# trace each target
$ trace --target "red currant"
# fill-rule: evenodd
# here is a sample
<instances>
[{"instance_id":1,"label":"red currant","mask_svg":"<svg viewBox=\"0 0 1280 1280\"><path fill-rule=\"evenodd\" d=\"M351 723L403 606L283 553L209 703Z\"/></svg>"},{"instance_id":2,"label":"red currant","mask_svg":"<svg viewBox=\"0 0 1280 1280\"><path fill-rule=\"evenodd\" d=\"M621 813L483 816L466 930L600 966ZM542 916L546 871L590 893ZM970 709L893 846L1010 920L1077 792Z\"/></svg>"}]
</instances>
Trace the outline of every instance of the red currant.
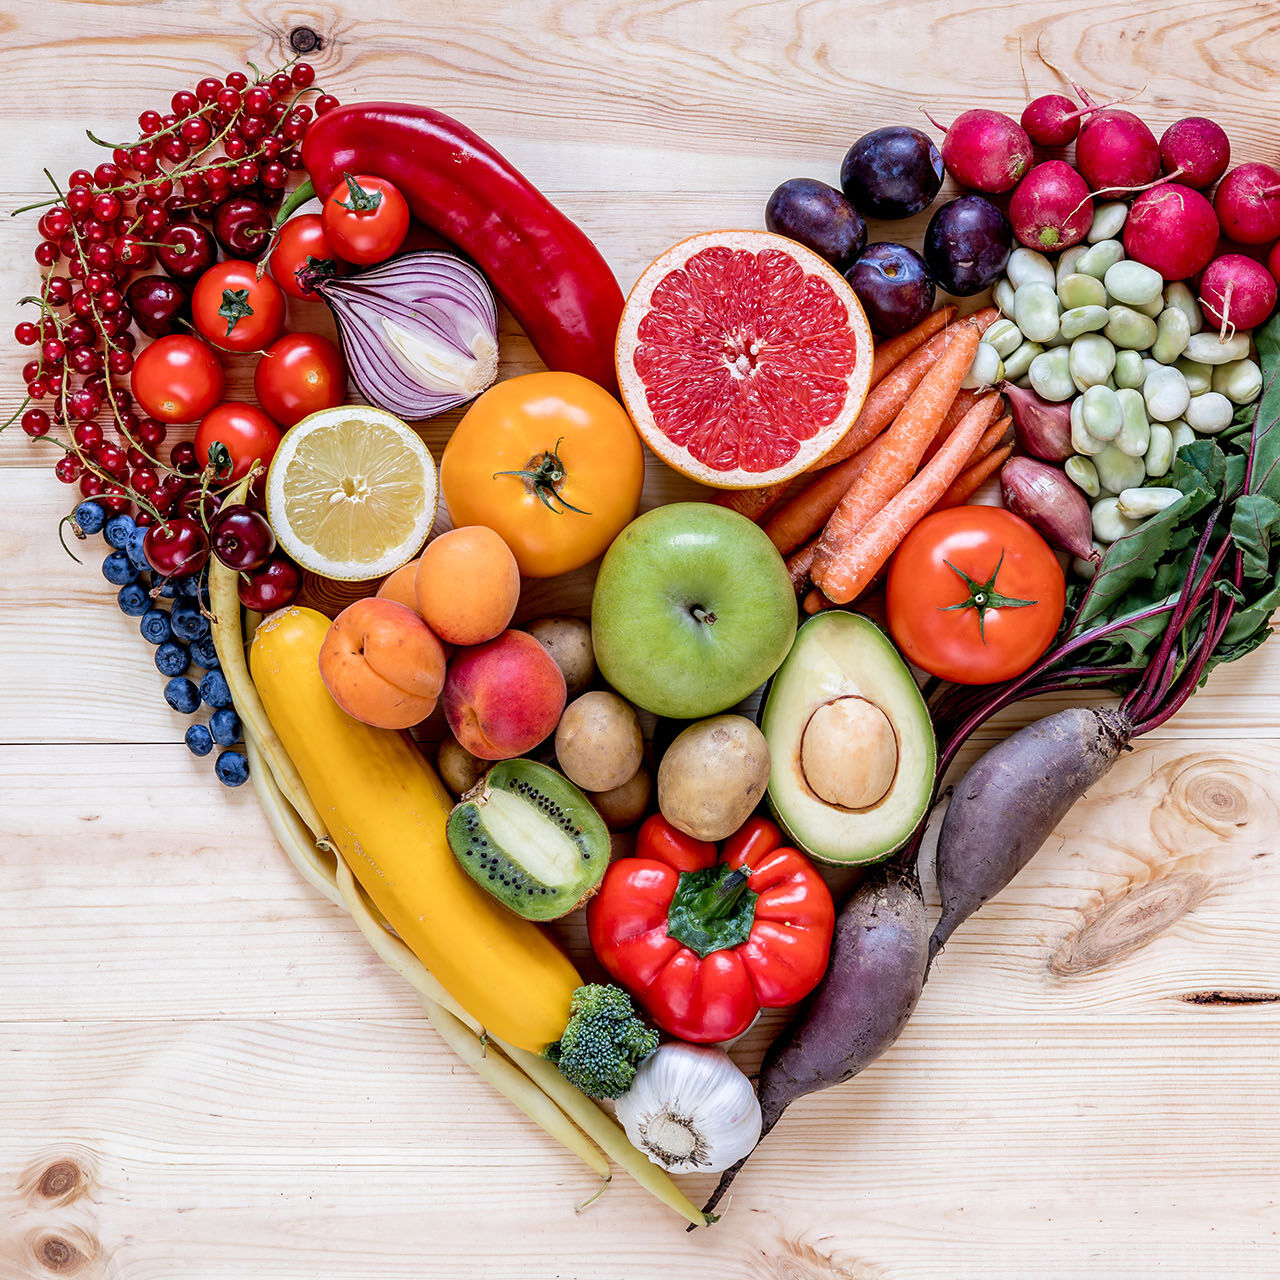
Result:
<instances>
[{"instance_id":1,"label":"red currant","mask_svg":"<svg viewBox=\"0 0 1280 1280\"><path fill-rule=\"evenodd\" d=\"M268 83L268 87L273 98L278 99L292 92L293 86L292 79L288 73L282 71L273 74Z\"/></svg>"},{"instance_id":2,"label":"red currant","mask_svg":"<svg viewBox=\"0 0 1280 1280\"><path fill-rule=\"evenodd\" d=\"M180 128L179 135L184 142L193 148L200 148L209 142L212 136L212 131L209 124L205 119L198 117L192 117L184 122Z\"/></svg>"},{"instance_id":3,"label":"red currant","mask_svg":"<svg viewBox=\"0 0 1280 1280\"><path fill-rule=\"evenodd\" d=\"M285 153L284 160L287 169L294 172L299 171L303 168L304 162L300 149L295 147Z\"/></svg>"},{"instance_id":4,"label":"red currant","mask_svg":"<svg viewBox=\"0 0 1280 1280\"><path fill-rule=\"evenodd\" d=\"M21 422L22 431L33 438L47 435L51 428L51 420L48 414L44 410L36 409L29 409L22 415Z\"/></svg>"},{"instance_id":5,"label":"red currant","mask_svg":"<svg viewBox=\"0 0 1280 1280\"><path fill-rule=\"evenodd\" d=\"M94 418L100 410L101 404L97 397L89 390L84 387L66 397L68 411L73 418L86 421Z\"/></svg>"},{"instance_id":6,"label":"red currant","mask_svg":"<svg viewBox=\"0 0 1280 1280\"><path fill-rule=\"evenodd\" d=\"M136 436L141 446L153 455L157 452L159 445L163 443L166 435L166 425L156 419L148 418L141 421L137 428Z\"/></svg>"},{"instance_id":7,"label":"red currant","mask_svg":"<svg viewBox=\"0 0 1280 1280\"><path fill-rule=\"evenodd\" d=\"M244 90L248 85L248 79L246 75L239 71L233 71L225 77L227 86L238 91Z\"/></svg>"},{"instance_id":8,"label":"red currant","mask_svg":"<svg viewBox=\"0 0 1280 1280\"><path fill-rule=\"evenodd\" d=\"M78 186L89 187L93 182L93 174L87 170L83 169L79 169L72 172L69 176L68 181L68 185L73 187Z\"/></svg>"},{"instance_id":9,"label":"red currant","mask_svg":"<svg viewBox=\"0 0 1280 1280\"><path fill-rule=\"evenodd\" d=\"M155 518L150 511L143 509L139 509L134 515L135 526L144 528L152 526L155 522Z\"/></svg>"},{"instance_id":10,"label":"red currant","mask_svg":"<svg viewBox=\"0 0 1280 1280\"><path fill-rule=\"evenodd\" d=\"M97 476L91 473L86 473L79 482L79 488L82 495L87 498L94 497L102 493L105 487L104 482Z\"/></svg>"},{"instance_id":11,"label":"red currant","mask_svg":"<svg viewBox=\"0 0 1280 1280\"><path fill-rule=\"evenodd\" d=\"M36 379L27 383L27 394L30 399L38 401L44 399L47 394L47 384L45 380L41 379Z\"/></svg>"},{"instance_id":12,"label":"red currant","mask_svg":"<svg viewBox=\"0 0 1280 1280\"><path fill-rule=\"evenodd\" d=\"M339 106L339 101L335 96L328 94L322 94L315 100L314 107L316 115L322 115L326 114Z\"/></svg>"},{"instance_id":13,"label":"red currant","mask_svg":"<svg viewBox=\"0 0 1280 1280\"><path fill-rule=\"evenodd\" d=\"M315 70L309 63L301 62L294 65L290 73L292 84L299 88L308 88L315 80Z\"/></svg>"},{"instance_id":14,"label":"red currant","mask_svg":"<svg viewBox=\"0 0 1280 1280\"><path fill-rule=\"evenodd\" d=\"M80 461L72 454L66 454L57 461L54 470L58 479L64 483L71 484L79 480L83 472L83 467Z\"/></svg>"},{"instance_id":15,"label":"red currant","mask_svg":"<svg viewBox=\"0 0 1280 1280\"><path fill-rule=\"evenodd\" d=\"M217 106L229 114L238 110L240 103L240 93L235 87L226 87L217 92L216 98Z\"/></svg>"},{"instance_id":16,"label":"red currant","mask_svg":"<svg viewBox=\"0 0 1280 1280\"><path fill-rule=\"evenodd\" d=\"M124 511L129 507L130 501L123 488L117 484L109 484L104 487L98 500L105 506L114 512Z\"/></svg>"},{"instance_id":17,"label":"red currant","mask_svg":"<svg viewBox=\"0 0 1280 1280\"><path fill-rule=\"evenodd\" d=\"M133 470L130 477L130 485L137 492L145 497L150 495L155 489L158 483L157 473L149 467L138 467Z\"/></svg>"},{"instance_id":18,"label":"red currant","mask_svg":"<svg viewBox=\"0 0 1280 1280\"><path fill-rule=\"evenodd\" d=\"M255 142L264 137L268 127L266 121L261 117L248 117L242 123L240 129L240 136L250 142Z\"/></svg>"},{"instance_id":19,"label":"red currant","mask_svg":"<svg viewBox=\"0 0 1280 1280\"><path fill-rule=\"evenodd\" d=\"M273 161L261 167L260 174L260 179L264 187L278 189L285 187L288 177L288 171L284 165L277 161Z\"/></svg>"},{"instance_id":20,"label":"red currant","mask_svg":"<svg viewBox=\"0 0 1280 1280\"><path fill-rule=\"evenodd\" d=\"M40 234L49 239L57 239L69 232L73 224L73 220L67 209L61 206L55 206L47 211L41 218L38 225Z\"/></svg>"},{"instance_id":21,"label":"red currant","mask_svg":"<svg viewBox=\"0 0 1280 1280\"><path fill-rule=\"evenodd\" d=\"M46 364L57 365L61 363L66 354L65 342L57 338L49 338L42 344L42 355Z\"/></svg>"},{"instance_id":22,"label":"red currant","mask_svg":"<svg viewBox=\"0 0 1280 1280\"><path fill-rule=\"evenodd\" d=\"M103 192L94 198L93 205L94 217L103 222L111 222L120 215L122 207L120 201L114 194Z\"/></svg>"},{"instance_id":23,"label":"red currant","mask_svg":"<svg viewBox=\"0 0 1280 1280\"><path fill-rule=\"evenodd\" d=\"M38 265L45 267L50 267L56 263L60 255L59 247L55 242L46 240L38 243L34 251L34 257Z\"/></svg>"},{"instance_id":24,"label":"red currant","mask_svg":"<svg viewBox=\"0 0 1280 1280\"><path fill-rule=\"evenodd\" d=\"M94 449L103 442L103 434L101 426L95 422L82 422L77 424L73 430L73 438L79 447L86 450Z\"/></svg>"},{"instance_id":25,"label":"red currant","mask_svg":"<svg viewBox=\"0 0 1280 1280\"><path fill-rule=\"evenodd\" d=\"M28 383L39 377L41 365L40 360L32 360L23 365L21 372L23 382Z\"/></svg>"},{"instance_id":26,"label":"red currant","mask_svg":"<svg viewBox=\"0 0 1280 1280\"><path fill-rule=\"evenodd\" d=\"M123 172L130 168L131 163L130 150L122 147L113 149L113 161L119 169Z\"/></svg>"},{"instance_id":27,"label":"red currant","mask_svg":"<svg viewBox=\"0 0 1280 1280\"><path fill-rule=\"evenodd\" d=\"M130 149L130 165L144 176L149 176L155 173L157 168L157 162L154 150L148 144L138 144Z\"/></svg>"},{"instance_id":28,"label":"red currant","mask_svg":"<svg viewBox=\"0 0 1280 1280\"><path fill-rule=\"evenodd\" d=\"M72 292L70 281L65 277L53 276L48 279L46 286L46 297L51 306L63 306L68 302Z\"/></svg>"},{"instance_id":29,"label":"red currant","mask_svg":"<svg viewBox=\"0 0 1280 1280\"><path fill-rule=\"evenodd\" d=\"M14 330L14 338L19 345L28 346L35 345L40 337L40 331L37 325L28 321L17 323Z\"/></svg>"},{"instance_id":30,"label":"red currant","mask_svg":"<svg viewBox=\"0 0 1280 1280\"><path fill-rule=\"evenodd\" d=\"M101 189L118 186L122 182L123 174L115 164L109 163L101 163L95 169L93 175L94 184Z\"/></svg>"},{"instance_id":31,"label":"red currant","mask_svg":"<svg viewBox=\"0 0 1280 1280\"><path fill-rule=\"evenodd\" d=\"M243 160L236 168L232 177L232 184L237 187L244 188L252 185L259 179L259 167L254 160Z\"/></svg>"},{"instance_id":32,"label":"red currant","mask_svg":"<svg viewBox=\"0 0 1280 1280\"><path fill-rule=\"evenodd\" d=\"M152 110L148 110L141 113L138 118L138 125L141 133L145 136L149 136L159 131L162 126L162 122L160 114Z\"/></svg>"},{"instance_id":33,"label":"red currant","mask_svg":"<svg viewBox=\"0 0 1280 1280\"><path fill-rule=\"evenodd\" d=\"M179 116L186 115L196 110L200 104L196 95L188 90L179 90L172 95L171 104L173 112Z\"/></svg>"},{"instance_id":34,"label":"red currant","mask_svg":"<svg viewBox=\"0 0 1280 1280\"><path fill-rule=\"evenodd\" d=\"M195 93L200 103L207 104L215 102L223 86L222 81L216 78L207 77L202 79L196 84Z\"/></svg>"},{"instance_id":35,"label":"red currant","mask_svg":"<svg viewBox=\"0 0 1280 1280\"><path fill-rule=\"evenodd\" d=\"M181 138L174 135L167 135L160 146L166 158L175 163L180 163L186 159L189 153L187 145Z\"/></svg>"}]
</instances>

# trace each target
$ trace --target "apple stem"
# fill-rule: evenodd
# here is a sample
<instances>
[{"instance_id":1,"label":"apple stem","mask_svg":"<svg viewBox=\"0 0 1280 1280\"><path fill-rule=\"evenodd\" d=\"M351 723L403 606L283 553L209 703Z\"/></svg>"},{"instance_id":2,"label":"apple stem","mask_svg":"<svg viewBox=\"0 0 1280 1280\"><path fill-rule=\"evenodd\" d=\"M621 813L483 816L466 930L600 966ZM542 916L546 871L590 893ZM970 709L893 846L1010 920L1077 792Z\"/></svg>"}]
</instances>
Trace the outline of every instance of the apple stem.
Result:
<instances>
[{"instance_id":1,"label":"apple stem","mask_svg":"<svg viewBox=\"0 0 1280 1280\"><path fill-rule=\"evenodd\" d=\"M716 615L712 612L705 609L699 605L694 605L691 611L694 617L699 623L708 624L713 624L716 620Z\"/></svg>"}]
</instances>

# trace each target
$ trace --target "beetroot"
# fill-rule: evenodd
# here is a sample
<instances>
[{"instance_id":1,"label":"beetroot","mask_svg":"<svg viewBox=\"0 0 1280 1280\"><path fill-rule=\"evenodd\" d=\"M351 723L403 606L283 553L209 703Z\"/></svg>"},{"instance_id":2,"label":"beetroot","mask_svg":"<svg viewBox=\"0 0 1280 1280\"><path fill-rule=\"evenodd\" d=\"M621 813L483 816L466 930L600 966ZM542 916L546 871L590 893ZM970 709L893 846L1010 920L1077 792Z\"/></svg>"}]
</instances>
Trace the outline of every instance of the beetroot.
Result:
<instances>
[{"instance_id":1,"label":"beetroot","mask_svg":"<svg viewBox=\"0 0 1280 1280\"><path fill-rule=\"evenodd\" d=\"M1239 243L1249 245L1263 244L1280 236L1280 172L1266 164L1255 162L1239 165L1225 176L1215 194L1214 205L1224 235Z\"/></svg>"},{"instance_id":2,"label":"beetroot","mask_svg":"<svg viewBox=\"0 0 1280 1280\"><path fill-rule=\"evenodd\" d=\"M1178 183L1170 183L1145 192L1134 201L1124 227L1123 242L1128 256L1158 271L1166 281L1185 279L1201 271L1214 255L1219 233L1218 221L1213 208L1201 193Z\"/></svg>"},{"instance_id":3,"label":"beetroot","mask_svg":"<svg viewBox=\"0 0 1280 1280\"><path fill-rule=\"evenodd\" d=\"M1061 94L1047 94L1036 98L1027 104L1021 115L1021 126L1034 145L1048 147L1065 146L1077 137L1081 124L1081 111L1071 99Z\"/></svg>"},{"instance_id":4,"label":"beetroot","mask_svg":"<svg viewBox=\"0 0 1280 1280\"><path fill-rule=\"evenodd\" d=\"M947 128L941 151L944 166L962 186L984 192L997 193L1011 190L1031 166L1033 155L1031 140L1019 124L1003 113L987 109L974 109L961 113Z\"/></svg>"},{"instance_id":5,"label":"beetroot","mask_svg":"<svg viewBox=\"0 0 1280 1280\"><path fill-rule=\"evenodd\" d=\"M1090 191L1081 174L1064 161L1050 160L1035 166L1016 187L1010 203L1009 217L1018 240L1024 245L1042 251L1063 250L1081 241L1088 232L1093 216L1093 204Z\"/></svg>"},{"instance_id":6,"label":"beetroot","mask_svg":"<svg viewBox=\"0 0 1280 1280\"><path fill-rule=\"evenodd\" d=\"M1229 326L1238 329L1251 329L1265 322L1275 308L1277 300L1277 284L1270 272L1260 263L1245 255L1232 253L1215 258L1204 270L1199 292L1205 314L1218 326Z\"/></svg>"},{"instance_id":7,"label":"beetroot","mask_svg":"<svg viewBox=\"0 0 1280 1280\"><path fill-rule=\"evenodd\" d=\"M1135 114L1121 109L1109 108L1096 113L1081 126L1076 148L1076 165L1093 190L1138 188L1156 178L1160 169L1160 148L1154 134Z\"/></svg>"},{"instance_id":8,"label":"beetroot","mask_svg":"<svg viewBox=\"0 0 1280 1280\"><path fill-rule=\"evenodd\" d=\"M1204 117L1186 117L1169 126L1160 139L1160 154L1164 171L1188 186L1199 189L1209 187L1223 175L1229 163L1230 153L1230 140L1221 126Z\"/></svg>"}]
</instances>

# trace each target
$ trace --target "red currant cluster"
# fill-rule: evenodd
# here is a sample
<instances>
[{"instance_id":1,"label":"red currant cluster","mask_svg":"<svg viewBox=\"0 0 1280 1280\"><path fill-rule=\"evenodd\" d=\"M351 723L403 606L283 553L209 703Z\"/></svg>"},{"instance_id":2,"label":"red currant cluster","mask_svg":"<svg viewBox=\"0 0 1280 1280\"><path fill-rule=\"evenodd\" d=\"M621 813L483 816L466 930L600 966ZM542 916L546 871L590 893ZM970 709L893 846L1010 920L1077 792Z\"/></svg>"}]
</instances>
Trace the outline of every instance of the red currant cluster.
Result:
<instances>
[{"instance_id":1,"label":"red currant cluster","mask_svg":"<svg viewBox=\"0 0 1280 1280\"><path fill-rule=\"evenodd\" d=\"M293 174L303 169L300 144L313 117L337 107L337 98L321 93L310 106L299 100L315 90L313 67L296 61L269 74L229 73L224 80L210 77L172 95L170 112L143 111L136 142L118 145L92 140L112 150L112 160L70 174L64 187L46 170L56 197L29 209L42 209L35 259L44 271L40 295L23 300L39 307L39 319L20 322L13 333L18 344L39 349L23 369L27 397L16 416L29 437L50 439L64 450L54 469L59 479L109 511L124 512L134 505L136 526L166 525L164 539L180 545L187 564L193 542L202 542L207 556L209 529L222 495L190 443L175 443L162 458L166 425L138 413L126 380L133 367L137 329L151 337L179 322L187 286L216 260L215 238L229 255L256 260L267 248L272 220ZM139 290L129 290L130 278L158 262L174 282L173 297L161 297L154 276Z\"/></svg>"}]
</instances>

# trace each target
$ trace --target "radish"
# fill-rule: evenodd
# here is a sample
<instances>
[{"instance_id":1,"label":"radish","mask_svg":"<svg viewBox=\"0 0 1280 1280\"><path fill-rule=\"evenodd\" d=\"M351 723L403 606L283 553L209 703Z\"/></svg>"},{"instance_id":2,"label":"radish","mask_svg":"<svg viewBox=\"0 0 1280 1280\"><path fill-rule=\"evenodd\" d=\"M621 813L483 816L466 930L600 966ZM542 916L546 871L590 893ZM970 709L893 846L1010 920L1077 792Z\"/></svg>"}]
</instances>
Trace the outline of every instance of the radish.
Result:
<instances>
[{"instance_id":1,"label":"radish","mask_svg":"<svg viewBox=\"0 0 1280 1280\"><path fill-rule=\"evenodd\" d=\"M1160 147L1153 133L1137 116L1128 111L1113 108L1099 111L1081 126L1076 148L1076 165L1093 191L1140 188L1156 178L1160 170Z\"/></svg>"},{"instance_id":2,"label":"radish","mask_svg":"<svg viewBox=\"0 0 1280 1280\"><path fill-rule=\"evenodd\" d=\"M1038 250L1059 251L1080 242L1088 232L1093 216L1093 204L1090 191L1081 174L1064 161L1050 160L1035 166L1019 183L1010 201L1009 216L1018 240L1023 244Z\"/></svg>"},{"instance_id":3,"label":"radish","mask_svg":"<svg viewBox=\"0 0 1280 1280\"><path fill-rule=\"evenodd\" d=\"M974 109L963 112L949 126L943 126L925 113L934 125L946 132L941 151L944 166L961 185L981 192L996 193L1011 190L1031 166L1033 155L1031 140L1019 124L1003 113L987 109Z\"/></svg>"},{"instance_id":4,"label":"radish","mask_svg":"<svg viewBox=\"0 0 1280 1280\"><path fill-rule=\"evenodd\" d=\"M1227 134L1218 124L1204 117L1186 117L1169 126L1160 139L1160 154L1164 171L1172 177L1178 177L1185 185L1199 189L1209 187L1225 173L1230 157L1230 143Z\"/></svg>"},{"instance_id":5,"label":"radish","mask_svg":"<svg viewBox=\"0 0 1280 1280\"><path fill-rule=\"evenodd\" d=\"M1200 283L1199 299L1207 316L1224 329L1251 329L1266 322L1277 304L1277 284L1270 272L1260 263L1242 254L1231 253L1215 258L1205 269Z\"/></svg>"},{"instance_id":6,"label":"radish","mask_svg":"<svg viewBox=\"0 0 1280 1280\"><path fill-rule=\"evenodd\" d=\"M1268 254L1266 264L1269 272L1275 280L1280 281L1280 239L1272 245Z\"/></svg>"},{"instance_id":7,"label":"radish","mask_svg":"<svg viewBox=\"0 0 1280 1280\"><path fill-rule=\"evenodd\" d=\"M1218 220L1210 203L1200 192L1178 183L1170 183L1143 193L1132 205L1123 232L1124 248L1129 257L1159 272L1166 281L1186 279L1202 270L1214 255L1219 234Z\"/></svg>"},{"instance_id":8,"label":"radish","mask_svg":"<svg viewBox=\"0 0 1280 1280\"><path fill-rule=\"evenodd\" d=\"M1084 113L1070 98L1061 94L1045 94L1028 103L1021 114L1021 126L1035 145L1049 147L1066 145L1075 139L1080 130L1081 118Z\"/></svg>"},{"instance_id":9,"label":"radish","mask_svg":"<svg viewBox=\"0 0 1280 1280\"><path fill-rule=\"evenodd\" d=\"M1214 206L1225 236L1242 244L1251 245L1263 244L1280 236L1280 172L1266 164L1254 162L1239 165L1225 176L1215 195Z\"/></svg>"}]
</instances>

